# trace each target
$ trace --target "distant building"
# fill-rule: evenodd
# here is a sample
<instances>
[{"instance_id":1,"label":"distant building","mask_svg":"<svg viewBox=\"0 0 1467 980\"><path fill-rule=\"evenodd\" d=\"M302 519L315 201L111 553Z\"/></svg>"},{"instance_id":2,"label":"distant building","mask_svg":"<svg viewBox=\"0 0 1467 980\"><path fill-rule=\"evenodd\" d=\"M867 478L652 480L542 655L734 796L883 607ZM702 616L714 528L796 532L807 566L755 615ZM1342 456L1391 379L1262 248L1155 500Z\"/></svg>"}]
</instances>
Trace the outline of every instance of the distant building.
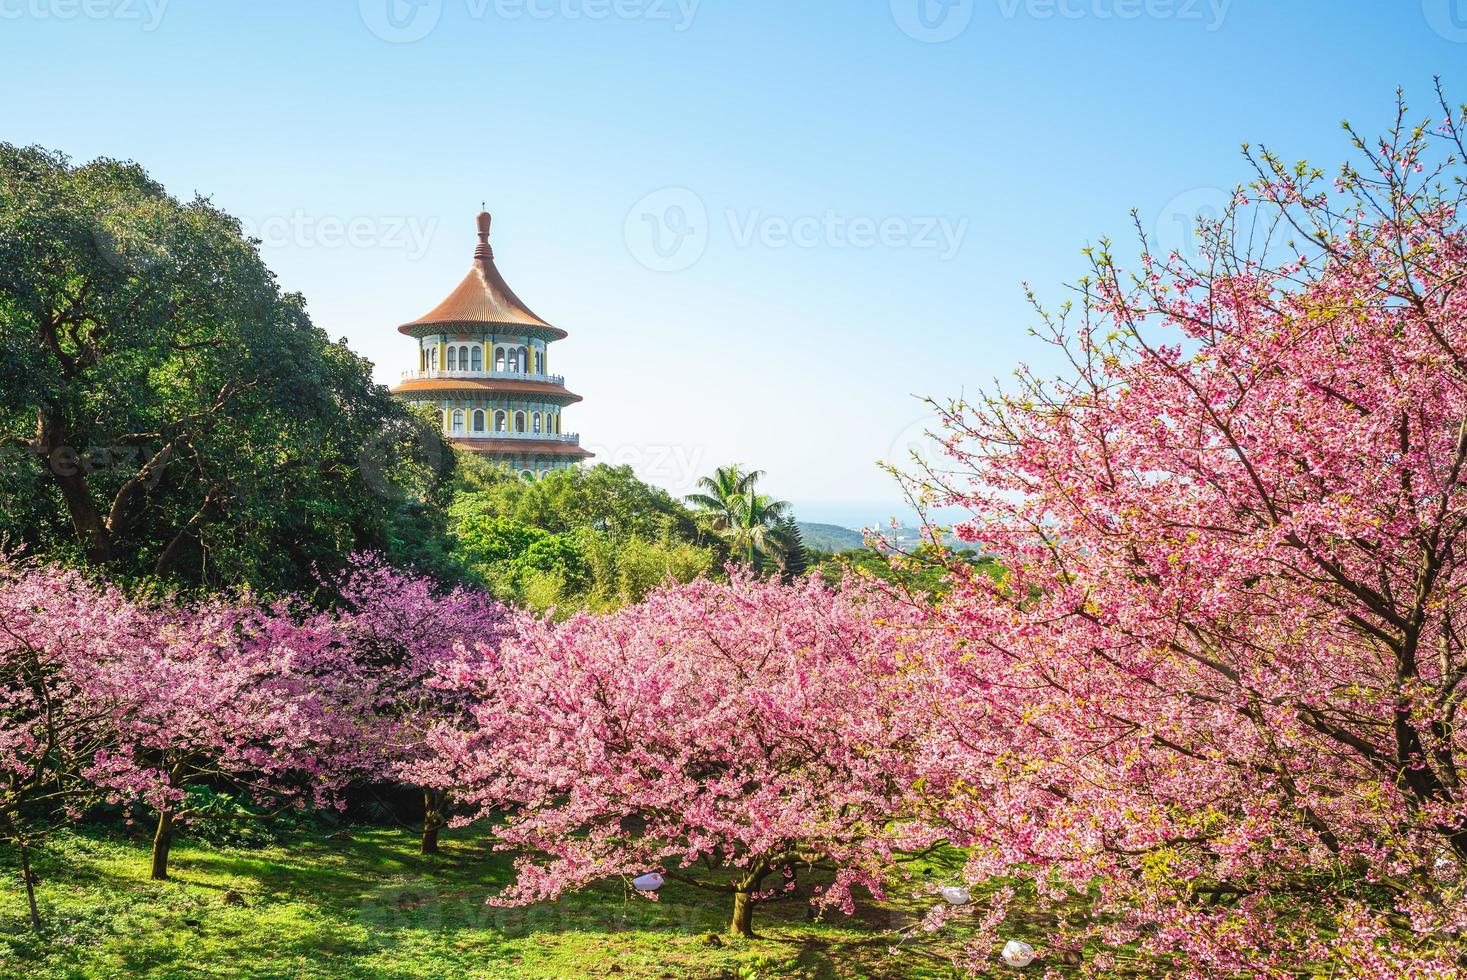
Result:
<instances>
[{"instance_id":1,"label":"distant building","mask_svg":"<svg viewBox=\"0 0 1467 980\"><path fill-rule=\"evenodd\" d=\"M562 377L548 373L547 345L568 335L537 316L512 292L497 269L489 240L491 215L481 212L477 217L479 243L468 275L441 304L419 319L397 328L418 342L417 370L407 371L392 393L415 405L430 406L437 411L445 434L456 447L484 455L528 477L542 476L554 469L569 467L593 455L579 446L579 436L563 429L562 410L582 399L565 388Z\"/></svg>"}]
</instances>

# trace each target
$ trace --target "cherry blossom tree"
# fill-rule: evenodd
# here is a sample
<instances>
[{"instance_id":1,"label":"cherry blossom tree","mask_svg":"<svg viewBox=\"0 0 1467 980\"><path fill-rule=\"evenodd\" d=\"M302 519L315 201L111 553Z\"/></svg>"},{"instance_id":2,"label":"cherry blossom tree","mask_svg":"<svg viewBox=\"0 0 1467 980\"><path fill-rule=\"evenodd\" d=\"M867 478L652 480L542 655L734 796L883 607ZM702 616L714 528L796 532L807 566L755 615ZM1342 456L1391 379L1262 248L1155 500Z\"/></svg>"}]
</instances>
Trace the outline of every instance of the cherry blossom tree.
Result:
<instances>
[{"instance_id":1,"label":"cherry blossom tree","mask_svg":"<svg viewBox=\"0 0 1467 980\"><path fill-rule=\"evenodd\" d=\"M1457 724L1467 685L1467 231L1463 227L1463 113L1412 125L1404 107L1385 139L1352 137L1360 158L1334 175L1260 151L1246 151L1258 174L1220 221L1203 223L1201 259L1153 254L1147 241L1133 274L1102 244L1073 302L1040 317L1063 370L1049 381L1024 368L1012 389L945 406L947 458L918 479L926 501L970 510L958 534L996 555L1008 572L998 580L962 572L941 617L962 641L931 674L924 709L936 725L922 761L928 818L972 851L971 877L1029 876L1047 899L1089 895L1094 917L1056 934L1053 945L1092 943L1098 967L1130 941L1191 974L1290 976L1324 962L1355 976L1457 976L1467 918L1467 794L1461 774L1467 738Z\"/></svg>"},{"instance_id":2,"label":"cherry blossom tree","mask_svg":"<svg viewBox=\"0 0 1467 980\"><path fill-rule=\"evenodd\" d=\"M109 722L132 702L129 694L114 698L84 682L148 633L148 625L117 591L96 587L76 573L6 559L0 563L0 838L16 845L32 928L41 929L30 852L45 831L79 814L103 793L91 779L97 756L115 746L116 731Z\"/></svg>"},{"instance_id":3,"label":"cherry blossom tree","mask_svg":"<svg viewBox=\"0 0 1467 980\"><path fill-rule=\"evenodd\" d=\"M317 619L316 627L335 636L341 645L345 669L355 680L352 688L367 697L361 716L373 719L363 741L376 754L375 775L412 784L414 773L428 747L425 735L433 728L469 721L465 694L438 681L446 666L475 651L496 649L510 623L506 608L486 593L462 588L442 589L428 578L396 570L374 554L353 555L336 581L327 583L338 599L335 607ZM451 803L440 786L423 786L424 818L420 847L422 854L437 854L439 833L447 824Z\"/></svg>"},{"instance_id":4,"label":"cherry blossom tree","mask_svg":"<svg viewBox=\"0 0 1467 980\"><path fill-rule=\"evenodd\" d=\"M729 585L701 581L655 593L644 603L605 617L579 616L559 625L522 615L514 634L491 654L459 660L446 671L445 680L472 698L473 730L441 728L429 739L435 753L419 769L423 782L451 787L481 815L506 810L494 829L502 848L518 850L516 882L492 901L509 904L546 900L600 879L625 875L655 898L655 874L732 897L731 933L751 935L755 904L794 891L797 868L831 868L835 883L816 900L851 911L853 886L882 893L882 872L897 846L914 846L890 835L914 775L902 759L915 739L906 714L895 709L908 684L902 664L940 631L924 629L920 611L856 586L835 593L815 579L792 586L756 582L736 571Z\"/></svg>"},{"instance_id":5,"label":"cherry blossom tree","mask_svg":"<svg viewBox=\"0 0 1467 980\"><path fill-rule=\"evenodd\" d=\"M196 608L162 609L154 641L133 648L102 678L87 682L92 688L115 683L133 695L132 707L111 719L118 733L116 749L100 756L93 777L113 791L113 800L134 799L147 803L158 815L152 855L152 878L167 879L169 851L180 825L197 819L258 819L294 805L330 805L346 782L372 765L361 736L370 727L371 717L357 709L365 699L357 678L338 669L337 637L328 631L299 626L300 615L288 605L261 607L235 602L215 602ZM266 812L205 808L188 804L190 786L233 786Z\"/></svg>"}]
</instances>

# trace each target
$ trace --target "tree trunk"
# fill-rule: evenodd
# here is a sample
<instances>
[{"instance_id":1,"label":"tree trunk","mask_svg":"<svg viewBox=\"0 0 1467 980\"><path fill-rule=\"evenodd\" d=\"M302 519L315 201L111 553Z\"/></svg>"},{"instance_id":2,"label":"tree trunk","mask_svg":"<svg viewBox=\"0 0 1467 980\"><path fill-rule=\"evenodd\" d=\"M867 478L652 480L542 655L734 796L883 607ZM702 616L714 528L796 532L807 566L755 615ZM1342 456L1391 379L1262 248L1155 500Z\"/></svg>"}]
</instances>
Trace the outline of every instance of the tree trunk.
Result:
<instances>
[{"instance_id":1,"label":"tree trunk","mask_svg":"<svg viewBox=\"0 0 1467 980\"><path fill-rule=\"evenodd\" d=\"M730 935L751 938L755 936L752 927L754 905L753 894L758 890L766 873L762 872L746 876L735 884L733 910L729 930Z\"/></svg>"},{"instance_id":2,"label":"tree trunk","mask_svg":"<svg viewBox=\"0 0 1467 980\"><path fill-rule=\"evenodd\" d=\"M435 855L439 853L438 832L445 824L444 814L446 801L444 792L438 790L424 788L424 802L425 812L420 851L424 855Z\"/></svg>"},{"instance_id":3,"label":"tree trunk","mask_svg":"<svg viewBox=\"0 0 1467 980\"><path fill-rule=\"evenodd\" d=\"M42 924L39 914L35 891L36 878L31 868L29 854L29 846L25 840L16 837L19 852L22 878L24 885L28 906L30 922L34 932L41 932Z\"/></svg>"},{"instance_id":4,"label":"tree trunk","mask_svg":"<svg viewBox=\"0 0 1467 980\"><path fill-rule=\"evenodd\" d=\"M174 815L169 811L160 811L158 823L153 844L152 856L151 879L161 881L168 879L167 863L174 832Z\"/></svg>"},{"instance_id":5,"label":"tree trunk","mask_svg":"<svg viewBox=\"0 0 1467 980\"><path fill-rule=\"evenodd\" d=\"M43 409L39 412L36 448L42 463L58 488L71 520L79 544L85 551L88 561L94 564L104 564L112 560L113 550L111 536L81 468L78 449L67 444L62 425L49 411Z\"/></svg>"}]
</instances>

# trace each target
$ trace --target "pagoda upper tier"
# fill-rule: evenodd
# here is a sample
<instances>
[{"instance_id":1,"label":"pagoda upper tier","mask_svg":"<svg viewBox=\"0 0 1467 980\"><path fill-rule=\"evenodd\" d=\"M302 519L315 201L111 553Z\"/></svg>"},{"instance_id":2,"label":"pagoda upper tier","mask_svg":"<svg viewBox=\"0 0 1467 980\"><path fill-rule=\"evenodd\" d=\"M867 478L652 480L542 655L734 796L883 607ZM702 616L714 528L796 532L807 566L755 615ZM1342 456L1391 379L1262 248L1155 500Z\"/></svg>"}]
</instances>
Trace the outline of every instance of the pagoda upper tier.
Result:
<instances>
[{"instance_id":1,"label":"pagoda upper tier","mask_svg":"<svg viewBox=\"0 0 1467 980\"><path fill-rule=\"evenodd\" d=\"M492 246L488 242L492 219L486 211L477 216L479 241L470 271L445 300L427 314L398 328L403 334L420 337L441 332L446 328L461 326L479 326L502 327L529 332L546 341L565 339L568 333L551 325L532 311L509 287L495 264Z\"/></svg>"}]
</instances>

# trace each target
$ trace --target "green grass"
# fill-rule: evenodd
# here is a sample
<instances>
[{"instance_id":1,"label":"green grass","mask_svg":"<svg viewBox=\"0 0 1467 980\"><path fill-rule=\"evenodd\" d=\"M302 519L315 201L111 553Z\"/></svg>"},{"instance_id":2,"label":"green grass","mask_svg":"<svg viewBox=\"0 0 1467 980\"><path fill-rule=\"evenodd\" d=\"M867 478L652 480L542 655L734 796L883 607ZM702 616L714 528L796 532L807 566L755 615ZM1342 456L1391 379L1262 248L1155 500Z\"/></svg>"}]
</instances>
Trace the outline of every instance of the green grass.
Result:
<instances>
[{"instance_id":1,"label":"green grass","mask_svg":"<svg viewBox=\"0 0 1467 980\"><path fill-rule=\"evenodd\" d=\"M797 900L761 905L756 913L757 939L738 940L723 935L729 910L725 897L669 882L656 903L626 893L621 883L607 883L552 903L522 909L497 909L483 902L511 878L509 857L492 853L472 830L445 834L442 857L418 856L415 836L404 830L357 827L345 841L307 830L282 843L250 848L210 846L183 838L173 847L171 882L148 881L148 843L89 833L51 838L36 860L44 933L30 934L12 853L0 859L0 977L70 977L511 978L646 977L949 978L960 937L915 932L904 940L892 930L910 930L930 901L862 902L854 918L834 913L821 922L808 922L807 903Z\"/></svg>"}]
</instances>

